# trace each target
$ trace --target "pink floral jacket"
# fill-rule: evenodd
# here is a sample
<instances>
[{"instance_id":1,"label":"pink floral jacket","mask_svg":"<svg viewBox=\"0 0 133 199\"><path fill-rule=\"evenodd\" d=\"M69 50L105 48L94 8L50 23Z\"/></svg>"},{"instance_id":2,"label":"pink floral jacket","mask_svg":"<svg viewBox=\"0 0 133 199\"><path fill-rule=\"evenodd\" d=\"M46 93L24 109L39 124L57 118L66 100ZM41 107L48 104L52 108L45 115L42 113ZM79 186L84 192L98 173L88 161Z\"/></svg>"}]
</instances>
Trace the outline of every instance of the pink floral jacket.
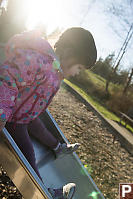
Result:
<instances>
[{"instance_id":1,"label":"pink floral jacket","mask_svg":"<svg viewBox=\"0 0 133 199\"><path fill-rule=\"evenodd\" d=\"M48 42L41 37L41 33L37 31L32 31L26 32L16 35L10 39L6 46L5 50L6 54L6 60L0 67L0 118L4 121L19 123L28 123L33 120L41 114L47 107L56 93L60 86L61 81L58 75L58 70L61 70L60 65L56 57L52 48Z\"/></svg>"}]
</instances>

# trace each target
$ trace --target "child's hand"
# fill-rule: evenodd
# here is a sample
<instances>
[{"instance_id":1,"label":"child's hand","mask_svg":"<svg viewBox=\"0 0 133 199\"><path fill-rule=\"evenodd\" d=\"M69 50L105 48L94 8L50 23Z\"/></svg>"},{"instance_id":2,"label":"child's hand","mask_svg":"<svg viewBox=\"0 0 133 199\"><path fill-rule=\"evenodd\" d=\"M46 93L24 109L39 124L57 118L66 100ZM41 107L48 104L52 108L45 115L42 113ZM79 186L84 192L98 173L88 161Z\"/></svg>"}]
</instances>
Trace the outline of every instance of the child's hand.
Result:
<instances>
[{"instance_id":1,"label":"child's hand","mask_svg":"<svg viewBox=\"0 0 133 199\"><path fill-rule=\"evenodd\" d=\"M6 123L6 121L2 121L2 119L0 119L0 133L4 127Z\"/></svg>"}]
</instances>

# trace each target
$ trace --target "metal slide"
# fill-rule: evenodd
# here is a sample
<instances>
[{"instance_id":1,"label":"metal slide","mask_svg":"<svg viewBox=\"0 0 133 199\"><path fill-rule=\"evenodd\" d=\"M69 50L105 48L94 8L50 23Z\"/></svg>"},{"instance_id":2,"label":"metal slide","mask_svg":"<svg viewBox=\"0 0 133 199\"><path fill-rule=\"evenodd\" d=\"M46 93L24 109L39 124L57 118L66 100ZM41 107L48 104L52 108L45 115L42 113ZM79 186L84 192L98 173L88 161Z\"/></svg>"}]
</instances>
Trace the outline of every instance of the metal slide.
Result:
<instances>
[{"instance_id":1,"label":"metal slide","mask_svg":"<svg viewBox=\"0 0 133 199\"><path fill-rule=\"evenodd\" d=\"M51 151L34 138L31 138L32 140L35 152L37 164L41 175L44 182L44 185L36 174L17 146L14 141L11 137L6 129L4 128L0 136L0 163L6 171L11 180L12 180L22 195L24 199L52 199L52 198L48 191L46 187L55 187L53 188L59 187L67 183L72 182L76 183L76 192L73 199L105 199L103 195L97 187L93 180L84 167L81 162L76 153L70 154L56 160L52 151ZM41 116L41 118L47 127L55 136L59 138L61 142L69 142L59 128L57 124L47 109Z\"/></svg>"},{"instance_id":2,"label":"metal slide","mask_svg":"<svg viewBox=\"0 0 133 199\"><path fill-rule=\"evenodd\" d=\"M0 164L7 173L7 174L15 185L22 195L24 199L53 199L47 190L47 189L35 172L32 168L29 163L19 149L10 135L6 129L5 127L3 130L4 131L0 133Z\"/></svg>"}]
</instances>

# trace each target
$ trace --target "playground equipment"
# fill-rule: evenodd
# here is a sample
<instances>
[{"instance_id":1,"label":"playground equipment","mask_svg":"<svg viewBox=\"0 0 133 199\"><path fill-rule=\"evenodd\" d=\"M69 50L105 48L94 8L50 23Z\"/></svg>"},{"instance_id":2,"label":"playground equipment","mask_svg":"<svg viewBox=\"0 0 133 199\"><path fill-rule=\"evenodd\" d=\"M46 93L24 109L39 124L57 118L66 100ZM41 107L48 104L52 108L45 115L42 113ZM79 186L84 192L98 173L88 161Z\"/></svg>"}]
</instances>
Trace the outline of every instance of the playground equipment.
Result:
<instances>
[{"instance_id":1,"label":"playground equipment","mask_svg":"<svg viewBox=\"0 0 133 199\"><path fill-rule=\"evenodd\" d=\"M37 165L42 178L44 182L44 185L28 162L17 146L5 127L0 135L0 164L7 173L10 178L18 189L22 195L24 199L52 199L52 198L47 189L47 187L59 187L70 182L74 182L76 185L76 191L73 199L105 199L104 197L83 165L80 160L76 153L70 154L56 160L53 152L46 147L42 145L39 141L32 137L31 137L33 144L36 156ZM63 143L64 142L68 143L68 141L58 126L56 122L48 110L46 110L41 116L42 121L44 122L46 127Z\"/></svg>"}]
</instances>

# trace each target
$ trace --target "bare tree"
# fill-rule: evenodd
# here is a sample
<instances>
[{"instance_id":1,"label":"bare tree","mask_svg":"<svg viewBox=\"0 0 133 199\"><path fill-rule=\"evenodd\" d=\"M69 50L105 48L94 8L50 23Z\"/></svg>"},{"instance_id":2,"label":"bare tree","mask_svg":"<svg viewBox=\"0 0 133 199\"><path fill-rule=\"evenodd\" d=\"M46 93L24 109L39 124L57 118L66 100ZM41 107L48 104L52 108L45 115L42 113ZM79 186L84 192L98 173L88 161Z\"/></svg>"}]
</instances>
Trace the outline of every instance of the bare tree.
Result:
<instances>
[{"instance_id":1,"label":"bare tree","mask_svg":"<svg viewBox=\"0 0 133 199\"><path fill-rule=\"evenodd\" d=\"M122 28L122 29L118 31L113 27L113 29L117 35L118 36L122 39L120 32L124 32L124 36L126 33L123 44L115 60L112 72L109 76L107 81L106 82L106 92L109 93L108 86L109 88L109 84L112 78L114 73L116 73L117 70L123 57L125 53L128 49L130 42L131 44L133 33L133 21L130 16L128 12L131 7L131 2L128 2L127 7L129 8L125 8L125 6L123 4L118 6L119 5L115 6L117 5L113 3L109 9L111 15L115 16L116 18L119 22L119 29ZM131 0L132 1L133 3L133 0Z\"/></svg>"},{"instance_id":2,"label":"bare tree","mask_svg":"<svg viewBox=\"0 0 133 199\"><path fill-rule=\"evenodd\" d=\"M1 32L0 37L0 41L3 42L7 41L11 36L17 33L19 33L25 30L25 25L27 18L27 16L25 12L25 8L26 4L25 5L25 0L8 0L7 10L5 11L4 9L4 11L0 17L0 30Z\"/></svg>"},{"instance_id":3,"label":"bare tree","mask_svg":"<svg viewBox=\"0 0 133 199\"><path fill-rule=\"evenodd\" d=\"M114 63L114 65L112 73L111 72L106 82L106 92L109 93L108 89L109 85L110 82L113 76L113 74L115 74L118 68L123 57L125 53L130 40L131 40L131 39L133 35L133 24L131 24L131 26L127 34L127 36L120 50L116 59Z\"/></svg>"},{"instance_id":4,"label":"bare tree","mask_svg":"<svg viewBox=\"0 0 133 199\"><path fill-rule=\"evenodd\" d=\"M127 82L123 90L123 94L126 94L130 85L133 75L133 67L131 71L131 72L127 80Z\"/></svg>"},{"instance_id":5,"label":"bare tree","mask_svg":"<svg viewBox=\"0 0 133 199\"><path fill-rule=\"evenodd\" d=\"M0 0L0 7L1 7L3 0Z\"/></svg>"}]
</instances>

